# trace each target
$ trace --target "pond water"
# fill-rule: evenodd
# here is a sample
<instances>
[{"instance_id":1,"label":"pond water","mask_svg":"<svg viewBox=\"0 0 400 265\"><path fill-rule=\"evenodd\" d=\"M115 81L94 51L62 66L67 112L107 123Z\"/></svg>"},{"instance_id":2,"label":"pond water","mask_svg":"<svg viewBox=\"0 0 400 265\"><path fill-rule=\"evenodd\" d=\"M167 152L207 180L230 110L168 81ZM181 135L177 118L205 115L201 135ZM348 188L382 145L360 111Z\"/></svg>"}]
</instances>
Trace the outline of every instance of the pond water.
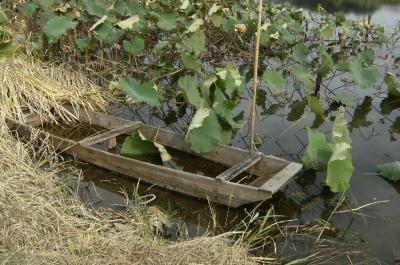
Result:
<instances>
[{"instance_id":1,"label":"pond water","mask_svg":"<svg viewBox=\"0 0 400 265\"><path fill-rule=\"evenodd\" d=\"M353 213L334 214L331 221L337 229L335 240L355 240L366 243L369 257L377 257L369 264L394 264L395 258L400 258L400 185L387 181L376 174L376 165L400 159L400 100L392 98L379 90L358 91L350 95L355 104L347 109L347 117L353 141L353 158L355 170L351 183L351 189L345 195L348 200L344 209L355 208L371 203L373 204ZM332 127L332 121L336 114L334 104L330 105L326 121L315 117L306 106L306 102L301 93L294 92L292 98L285 104L279 103L280 99L269 99L264 91L260 91L258 103L259 120L256 131L263 137L263 144L257 149L267 154L271 154L295 161L300 161L307 142L305 126L311 126L323 132L329 132ZM326 173L307 170L301 174L270 202L265 204L264 209L274 205L278 212L289 218L299 219L301 223L308 223L320 219L327 219L342 195L330 193L323 183ZM174 214L176 222L186 226L189 236L195 236L214 226L213 219L222 227L241 220L245 208L250 209L252 205L236 210L215 206L215 217L208 203L140 183L139 188L140 193L154 194L156 198L153 203ZM131 196L137 186L137 182L122 178L116 174L87 165L81 165L85 178L84 188L80 190L82 197L96 207L116 207L123 204L125 199L121 192L122 189ZM334 0L319 1L330 12L344 11L350 18L360 19L370 15L373 23L381 23L391 29L400 17L400 1ZM160 111L154 112L147 107L130 107L116 108L115 115L134 120L141 120L150 124L164 126L170 124L187 124L186 116L177 109L166 106ZM307 1L292 0L293 4L309 10L315 10L318 1L311 0ZM236 133L232 146L247 149L244 137L246 130ZM248 118L250 100L241 105L235 114L245 120ZM177 230L171 227L169 238L174 238ZM398 47L392 51L399 57ZM177 131L182 131L181 127L173 127Z\"/></svg>"}]
</instances>

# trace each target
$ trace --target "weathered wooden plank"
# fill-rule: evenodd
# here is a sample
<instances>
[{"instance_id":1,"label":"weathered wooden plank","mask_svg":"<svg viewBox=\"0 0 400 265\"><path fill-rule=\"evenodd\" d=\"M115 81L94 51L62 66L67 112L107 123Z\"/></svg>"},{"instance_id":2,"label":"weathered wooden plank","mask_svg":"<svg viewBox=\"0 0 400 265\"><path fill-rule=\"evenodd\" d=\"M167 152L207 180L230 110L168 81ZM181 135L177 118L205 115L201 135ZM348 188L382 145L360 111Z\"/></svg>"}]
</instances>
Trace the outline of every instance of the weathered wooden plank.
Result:
<instances>
[{"instance_id":1,"label":"weathered wooden plank","mask_svg":"<svg viewBox=\"0 0 400 265\"><path fill-rule=\"evenodd\" d=\"M225 181L229 181L236 177L253 166L258 162L261 160L261 154L255 154L257 155L252 155L249 157L243 160L239 163L231 167L220 174L216 177L216 179Z\"/></svg>"},{"instance_id":2,"label":"weathered wooden plank","mask_svg":"<svg viewBox=\"0 0 400 265\"><path fill-rule=\"evenodd\" d=\"M79 119L79 121L91 124L96 125L103 128L113 128L120 127L127 124L132 123L132 121L126 120L118 117L112 116L105 114L94 112L87 110L82 110L84 109L77 110L69 106L64 107Z\"/></svg>"},{"instance_id":3,"label":"weathered wooden plank","mask_svg":"<svg viewBox=\"0 0 400 265\"><path fill-rule=\"evenodd\" d=\"M279 189L286 185L302 168L302 165L297 163L291 163L263 184L259 188L272 193L272 194L276 193Z\"/></svg>"},{"instance_id":4,"label":"weathered wooden plank","mask_svg":"<svg viewBox=\"0 0 400 265\"><path fill-rule=\"evenodd\" d=\"M110 139L114 138L117 136L124 134L129 133L136 128L140 126L141 122L134 122L132 123L123 125L119 127L113 128L103 132L86 138L80 141L79 140L79 144L84 145L92 145Z\"/></svg>"}]
</instances>

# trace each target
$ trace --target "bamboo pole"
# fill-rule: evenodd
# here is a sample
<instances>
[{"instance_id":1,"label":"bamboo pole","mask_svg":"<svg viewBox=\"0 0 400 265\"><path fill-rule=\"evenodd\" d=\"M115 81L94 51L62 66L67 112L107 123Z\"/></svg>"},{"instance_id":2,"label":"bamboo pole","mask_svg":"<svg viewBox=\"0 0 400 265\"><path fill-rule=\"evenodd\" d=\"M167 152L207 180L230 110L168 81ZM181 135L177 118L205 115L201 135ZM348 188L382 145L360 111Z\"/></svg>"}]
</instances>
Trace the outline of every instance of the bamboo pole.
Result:
<instances>
[{"instance_id":1,"label":"bamboo pole","mask_svg":"<svg viewBox=\"0 0 400 265\"><path fill-rule=\"evenodd\" d=\"M263 4L263 0L259 0L258 11L259 14L258 19L257 31L255 48L254 63L253 84L253 89L252 87L253 95L252 101L251 120L251 124L250 131L251 135L250 146L250 151L253 152L255 151L255 145L254 141L255 133L256 111L256 103L258 84L258 77L259 57L259 53L261 29L262 18Z\"/></svg>"}]
</instances>

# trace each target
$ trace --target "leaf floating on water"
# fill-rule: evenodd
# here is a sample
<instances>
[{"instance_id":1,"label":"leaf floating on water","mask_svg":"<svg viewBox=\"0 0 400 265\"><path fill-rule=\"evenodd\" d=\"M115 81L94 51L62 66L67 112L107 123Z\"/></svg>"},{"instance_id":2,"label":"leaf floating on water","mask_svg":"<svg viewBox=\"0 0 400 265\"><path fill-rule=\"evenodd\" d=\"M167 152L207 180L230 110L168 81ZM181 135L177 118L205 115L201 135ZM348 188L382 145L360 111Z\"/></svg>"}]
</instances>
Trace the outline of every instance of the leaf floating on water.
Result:
<instances>
[{"instance_id":1,"label":"leaf floating on water","mask_svg":"<svg viewBox=\"0 0 400 265\"><path fill-rule=\"evenodd\" d=\"M171 157L164 146L155 142L146 139L140 131L137 129L132 132L131 136L127 137L124 142L120 151L121 155L130 156L136 156L142 158L154 156L159 156L163 162L171 160Z\"/></svg>"},{"instance_id":2,"label":"leaf floating on water","mask_svg":"<svg viewBox=\"0 0 400 265\"><path fill-rule=\"evenodd\" d=\"M399 181L400 179L400 161L395 161L395 162L378 165L378 168L379 174L390 180L395 181Z\"/></svg>"}]
</instances>

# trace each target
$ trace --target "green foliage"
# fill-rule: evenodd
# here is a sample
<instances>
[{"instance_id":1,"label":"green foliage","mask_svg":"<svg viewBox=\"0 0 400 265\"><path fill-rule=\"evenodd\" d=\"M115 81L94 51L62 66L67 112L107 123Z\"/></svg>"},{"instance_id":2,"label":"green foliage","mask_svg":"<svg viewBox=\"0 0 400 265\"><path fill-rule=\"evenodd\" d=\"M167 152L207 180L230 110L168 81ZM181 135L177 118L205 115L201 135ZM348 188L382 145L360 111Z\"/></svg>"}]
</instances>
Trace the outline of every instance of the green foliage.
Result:
<instances>
[{"instance_id":1,"label":"green foliage","mask_svg":"<svg viewBox=\"0 0 400 265\"><path fill-rule=\"evenodd\" d=\"M400 97L400 86L398 81L396 77L390 74L389 74L385 76L384 80L386 85L387 85L389 93L394 96L396 97Z\"/></svg>"},{"instance_id":2,"label":"green foliage","mask_svg":"<svg viewBox=\"0 0 400 265\"><path fill-rule=\"evenodd\" d=\"M83 52L88 49L93 49L95 47L96 43L97 42L93 39L76 39L76 44L79 50Z\"/></svg>"},{"instance_id":3,"label":"green foliage","mask_svg":"<svg viewBox=\"0 0 400 265\"><path fill-rule=\"evenodd\" d=\"M147 82L143 84L140 84L140 82L132 78L128 77L123 77L118 80L120 86L125 90L132 99L137 100L141 102L145 102L147 104L151 106L161 106L160 97L155 88L156 86L154 82Z\"/></svg>"},{"instance_id":4,"label":"green foliage","mask_svg":"<svg viewBox=\"0 0 400 265\"><path fill-rule=\"evenodd\" d=\"M359 84L364 89L368 88L373 85L378 81L379 75L376 69L373 68L369 66L363 66L360 60L358 59L354 59L349 63L349 68L352 74L353 81Z\"/></svg>"},{"instance_id":5,"label":"green foliage","mask_svg":"<svg viewBox=\"0 0 400 265\"><path fill-rule=\"evenodd\" d=\"M206 153L212 151L222 139L222 128L218 120L217 115L213 111L205 107L201 107L196 113L190 125L186 138L187 141L190 142L192 150L198 153Z\"/></svg>"},{"instance_id":6,"label":"green foliage","mask_svg":"<svg viewBox=\"0 0 400 265\"><path fill-rule=\"evenodd\" d=\"M179 15L177 12L173 12L161 15L154 12L151 12L152 15L157 18L157 25L160 29L168 31L175 29L176 29L177 25L176 25L179 20L180 20Z\"/></svg>"},{"instance_id":7,"label":"green foliage","mask_svg":"<svg viewBox=\"0 0 400 265\"><path fill-rule=\"evenodd\" d=\"M293 56L295 60L299 62L306 63L308 62L308 59L310 52L309 48L304 44L302 43L298 43L300 44L296 44L293 48Z\"/></svg>"},{"instance_id":8,"label":"green foliage","mask_svg":"<svg viewBox=\"0 0 400 265\"><path fill-rule=\"evenodd\" d=\"M277 91L282 90L285 86L285 80L282 75L281 73L275 71L267 70L266 70L263 75L262 77L265 82L266 82L267 86L273 90L273 91Z\"/></svg>"},{"instance_id":9,"label":"green foliage","mask_svg":"<svg viewBox=\"0 0 400 265\"><path fill-rule=\"evenodd\" d=\"M125 139L120 151L121 155L137 157L143 159L150 158L155 156L161 158L163 162L170 160L171 158L164 146L150 140L147 140L138 129L137 129L132 132L132 134Z\"/></svg>"},{"instance_id":10,"label":"green foliage","mask_svg":"<svg viewBox=\"0 0 400 265\"><path fill-rule=\"evenodd\" d=\"M352 161L351 146L351 139L347 128L347 124L345 118L345 110L342 106L338 112L335 120L333 125L332 134L333 141L334 145L333 149L333 153L328 163L327 168L327 178L326 183L330 188L334 192L343 192L348 188L351 176L352 176L354 169Z\"/></svg>"},{"instance_id":11,"label":"green foliage","mask_svg":"<svg viewBox=\"0 0 400 265\"><path fill-rule=\"evenodd\" d=\"M324 108L323 104L318 98L311 95L307 93L305 93L308 104L313 112L318 115L323 116L324 114Z\"/></svg>"},{"instance_id":12,"label":"green foliage","mask_svg":"<svg viewBox=\"0 0 400 265\"><path fill-rule=\"evenodd\" d=\"M333 192L342 192L347 189L354 170L352 162L351 147L351 140L345 118L345 110L342 106L338 111L338 112L333 125L332 132L332 143L328 142L324 134L308 129L308 138L309 142L303 160L306 166L310 168L319 168L325 166L327 167L327 174L326 183Z\"/></svg>"},{"instance_id":13,"label":"green foliage","mask_svg":"<svg viewBox=\"0 0 400 265\"><path fill-rule=\"evenodd\" d=\"M109 0L88 0L70 1L68 6L53 0L32 0L15 4L27 23L35 46L46 45L50 55L71 52L71 46L85 53L85 61L107 56L107 62L118 62L112 66L114 73L128 76L142 73L143 84L132 78L119 78L119 84L135 102L143 102L152 106L160 106L166 91L175 95L167 95L183 99L198 112L205 107L209 112L201 126L190 129L187 138L197 151L209 150L218 143L228 143L234 129L241 127L233 119L233 114L243 95L246 85L252 81L248 67L254 59L244 52L253 50L257 21L257 6L251 1L228 2L190 1L154 1L150 4L145 1ZM343 72L362 88L369 88L380 79L374 65L376 58L373 45L385 39L383 27L370 25L367 33L365 28L341 15L333 16L321 8L310 17L303 10L293 8L289 5L269 3L265 5L265 19L261 35L263 47L260 51L261 58L267 58L261 64L262 78L275 97L284 96L287 88L294 80L296 91L300 91L302 99L294 103L288 121L304 114L307 103L318 116L319 121L324 120L326 102L332 99L341 104L349 105L352 101L342 96L324 92L324 82L332 78L346 89L353 89L347 79L333 78L337 71ZM386 77L385 82L390 93L395 96L400 94L396 77ZM146 55L135 61L135 67L128 63L131 54L141 52ZM272 113L281 106L277 104L266 110L266 114ZM49 44L43 43L42 32L52 39ZM215 133L214 137L208 134L207 125L213 126ZM205 132L205 147L200 146ZM64 45L54 45L62 41Z\"/></svg>"},{"instance_id":14,"label":"green foliage","mask_svg":"<svg viewBox=\"0 0 400 265\"><path fill-rule=\"evenodd\" d=\"M179 79L178 83L180 88L183 89L186 100L191 104L196 107L201 107L203 101L199 91L198 88L198 81L196 77L192 76L184 76Z\"/></svg>"},{"instance_id":15,"label":"green foliage","mask_svg":"<svg viewBox=\"0 0 400 265\"><path fill-rule=\"evenodd\" d=\"M137 37L132 41L128 41L124 40L123 43L123 47L126 51L130 53L134 53L138 52L143 51L145 47L145 43L144 39Z\"/></svg>"},{"instance_id":16,"label":"green foliage","mask_svg":"<svg viewBox=\"0 0 400 265\"><path fill-rule=\"evenodd\" d=\"M307 67L303 65L295 65L292 71L297 80L304 84L305 87L309 89L313 88L315 85L314 79L313 81L314 76L311 70Z\"/></svg>"},{"instance_id":17,"label":"green foliage","mask_svg":"<svg viewBox=\"0 0 400 265\"><path fill-rule=\"evenodd\" d=\"M69 29L71 29L75 28L78 24L78 22L74 21L73 20L73 19L67 16L56 16L54 17L49 19L46 24L44 28L44 31L46 35L50 38L59 39L66 34Z\"/></svg>"},{"instance_id":18,"label":"green foliage","mask_svg":"<svg viewBox=\"0 0 400 265\"><path fill-rule=\"evenodd\" d=\"M185 53L182 56L182 62L185 68L188 70L195 72L201 72L201 65L197 58L189 54Z\"/></svg>"},{"instance_id":19,"label":"green foliage","mask_svg":"<svg viewBox=\"0 0 400 265\"><path fill-rule=\"evenodd\" d=\"M83 4L84 2L85 10L91 15L101 17L106 14L108 6L108 1L106 0L98 0L94 1L90 0L82 0Z\"/></svg>"},{"instance_id":20,"label":"green foliage","mask_svg":"<svg viewBox=\"0 0 400 265\"><path fill-rule=\"evenodd\" d=\"M183 39L181 48L186 51L196 53L200 53L206 51L206 46L205 48L206 42L206 37L204 32L199 30L191 34Z\"/></svg>"},{"instance_id":21,"label":"green foliage","mask_svg":"<svg viewBox=\"0 0 400 265\"><path fill-rule=\"evenodd\" d=\"M378 165L378 170L379 174L392 181L399 181L400 179L400 161L395 161L395 162Z\"/></svg>"},{"instance_id":22,"label":"green foliage","mask_svg":"<svg viewBox=\"0 0 400 265\"><path fill-rule=\"evenodd\" d=\"M95 28L94 32L99 40L105 43L110 44L114 43L118 41L122 35L121 31L114 27L112 23L108 21L107 21Z\"/></svg>"},{"instance_id":23,"label":"green foliage","mask_svg":"<svg viewBox=\"0 0 400 265\"><path fill-rule=\"evenodd\" d=\"M333 152L333 145L327 141L325 134L311 129L307 127L308 135L308 146L307 144L306 152L303 157L303 160L307 168L312 168L317 169L326 166Z\"/></svg>"}]
</instances>

